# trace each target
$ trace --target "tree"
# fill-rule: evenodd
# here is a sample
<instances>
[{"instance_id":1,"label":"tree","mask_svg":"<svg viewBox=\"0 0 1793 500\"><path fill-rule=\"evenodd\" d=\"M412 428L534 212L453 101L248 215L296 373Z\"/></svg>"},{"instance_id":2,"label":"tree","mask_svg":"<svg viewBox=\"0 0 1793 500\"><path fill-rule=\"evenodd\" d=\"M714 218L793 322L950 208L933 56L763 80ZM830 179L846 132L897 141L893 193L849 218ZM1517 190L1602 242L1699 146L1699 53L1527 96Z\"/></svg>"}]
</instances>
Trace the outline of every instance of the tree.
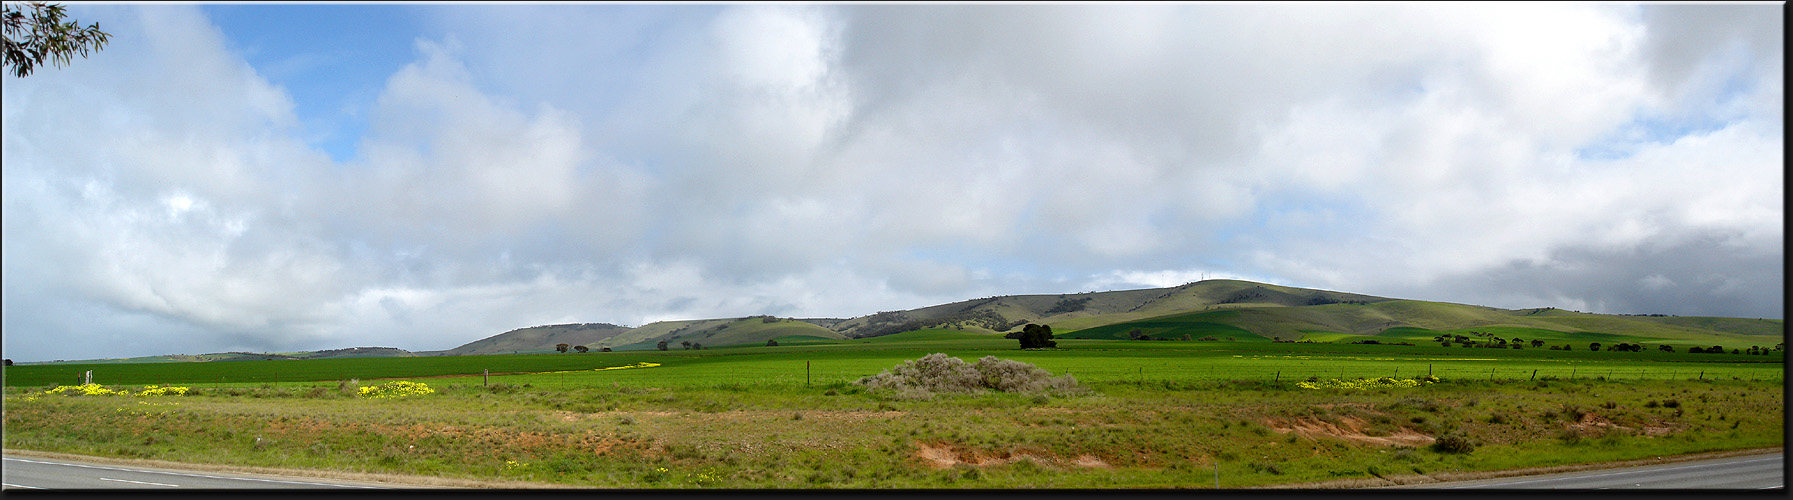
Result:
<instances>
[{"instance_id":1,"label":"tree","mask_svg":"<svg viewBox=\"0 0 1793 500\"><path fill-rule=\"evenodd\" d=\"M775 339L768 339L766 345L766 346L771 347L779 346Z\"/></svg>"},{"instance_id":2,"label":"tree","mask_svg":"<svg viewBox=\"0 0 1793 500\"><path fill-rule=\"evenodd\" d=\"M696 350L702 350L703 346L699 343L693 343L692 342L691 349Z\"/></svg>"},{"instance_id":3,"label":"tree","mask_svg":"<svg viewBox=\"0 0 1793 500\"><path fill-rule=\"evenodd\" d=\"M1675 352L1675 347L1665 344L1658 347L1659 351L1666 352Z\"/></svg>"},{"instance_id":4,"label":"tree","mask_svg":"<svg viewBox=\"0 0 1793 500\"><path fill-rule=\"evenodd\" d=\"M1591 351L1600 351L1601 344L1597 342L1592 342L1594 343L1590 343L1589 347Z\"/></svg>"},{"instance_id":5,"label":"tree","mask_svg":"<svg viewBox=\"0 0 1793 500\"><path fill-rule=\"evenodd\" d=\"M7 366L13 366L13 364L12 360L8 359L2 359L4 360L0 360L0 365Z\"/></svg>"},{"instance_id":6,"label":"tree","mask_svg":"<svg viewBox=\"0 0 1793 500\"><path fill-rule=\"evenodd\" d=\"M1023 329L1022 334L1018 340L1022 349L1045 348L1049 348L1056 347L1056 342L1051 340L1053 336L1050 326L1046 325L1042 325L1026 324Z\"/></svg>"},{"instance_id":7,"label":"tree","mask_svg":"<svg viewBox=\"0 0 1793 500\"><path fill-rule=\"evenodd\" d=\"M556 351L563 353L567 352L569 348L569 344L561 343L556 345Z\"/></svg>"},{"instance_id":8,"label":"tree","mask_svg":"<svg viewBox=\"0 0 1793 500\"><path fill-rule=\"evenodd\" d=\"M656 346L659 350L664 351L668 351L668 341L664 340L660 340L662 341L657 342Z\"/></svg>"},{"instance_id":9,"label":"tree","mask_svg":"<svg viewBox=\"0 0 1793 500\"><path fill-rule=\"evenodd\" d=\"M688 350L691 349L692 344L690 341L686 340L687 341L681 341L681 344L683 348Z\"/></svg>"},{"instance_id":10,"label":"tree","mask_svg":"<svg viewBox=\"0 0 1793 500\"><path fill-rule=\"evenodd\" d=\"M1541 347L1544 345L1544 341L1535 339L1530 341L1531 347Z\"/></svg>"},{"instance_id":11,"label":"tree","mask_svg":"<svg viewBox=\"0 0 1793 500\"><path fill-rule=\"evenodd\" d=\"M58 68L68 65L75 54L86 58L90 52L102 49L111 35L99 30L97 22L83 29L73 20L64 21L66 10L64 6L38 2L6 2L0 18L4 25L4 67L9 68L16 77L23 78L47 61Z\"/></svg>"},{"instance_id":12,"label":"tree","mask_svg":"<svg viewBox=\"0 0 1793 500\"><path fill-rule=\"evenodd\" d=\"M600 352L612 352L612 349L606 346L600 348Z\"/></svg>"},{"instance_id":13,"label":"tree","mask_svg":"<svg viewBox=\"0 0 1793 500\"><path fill-rule=\"evenodd\" d=\"M584 353L588 352L589 348L583 345L573 346L573 349L580 353Z\"/></svg>"}]
</instances>

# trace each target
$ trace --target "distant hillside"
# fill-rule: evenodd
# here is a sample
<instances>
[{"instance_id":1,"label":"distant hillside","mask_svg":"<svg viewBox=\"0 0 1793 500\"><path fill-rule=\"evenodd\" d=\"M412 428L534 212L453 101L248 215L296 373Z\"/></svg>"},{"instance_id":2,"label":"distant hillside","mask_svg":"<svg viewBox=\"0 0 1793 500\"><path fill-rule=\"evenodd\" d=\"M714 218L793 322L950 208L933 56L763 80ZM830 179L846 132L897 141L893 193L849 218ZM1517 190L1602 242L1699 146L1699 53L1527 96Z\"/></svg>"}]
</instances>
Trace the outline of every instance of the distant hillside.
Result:
<instances>
[{"instance_id":1,"label":"distant hillside","mask_svg":"<svg viewBox=\"0 0 1793 500\"><path fill-rule=\"evenodd\" d=\"M446 351L440 351L440 355L461 355L494 354L545 349L553 349L557 344L584 345L595 350L615 337L631 332L631 328L605 323L584 323L578 324L544 325L518 329L475 341Z\"/></svg>"},{"instance_id":2,"label":"distant hillside","mask_svg":"<svg viewBox=\"0 0 1793 500\"><path fill-rule=\"evenodd\" d=\"M862 339L923 330L995 335L1018 330L1027 323L1048 324L1063 338L1105 339L1209 337L1239 341L1291 341L1352 342L1364 340L1425 341L1441 333L1478 331L1549 340L1600 339L1707 345L1773 345L1784 341L1784 320L1762 319L1589 314L1550 308L1510 310L1481 306L1389 298L1232 280L1207 280L1174 287L1067 294L996 296L845 319L825 318L795 319L764 316L655 322L634 328L603 323L547 325L516 329L443 351L409 352L392 348L356 348L304 353L237 353L102 360L96 362L157 362L250 359L314 359L322 357L467 355L552 351L558 343L616 350L652 349L662 339L679 350L686 341L712 347L761 344L778 337L813 337L827 339Z\"/></svg>"},{"instance_id":3,"label":"distant hillside","mask_svg":"<svg viewBox=\"0 0 1793 500\"><path fill-rule=\"evenodd\" d=\"M63 360L52 362L24 362L18 364L100 363L171 363L223 361L321 359L359 357L410 357L420 355L401 349L386 347L355 347L338 349L281 353L267 353L233 352L191 355L183 354L85 360Z\"/></svg>"},{"instance_id":4,"label":"distant hillside","mask_svg":"<svg viewBox=\"0 0 1793 500\"><path fill-rule=\"evenodd\" d=\"M614 350L652 349L659 340L666 340L682 349L682 342L692 342L711 347L736 344L763 344L766 340L786 335L804 335L842 340L846 337L817 324L834 324L842 320L815 319L801 320L757 316L741 318L656 322L636 328L605 324L549 325L514 330L441 352L445 355L491 354L552 349L558 344L584 345L593 350L608 346Z\"/></svg>"},{"instance_id":5,"label":"distant hillside","mask_svg":"<svg viewBox=\"0 0 1793 500\"><path fill-rule=\"evenodd\" d=\"M1344 303L1375 303L1393 299L1356 294L1286 287L1234 280L1209 280L1176 287L1072 294L1003 296L965 301L905 311L882 312L841 322L832 329L853 338L863 338L928 328L939 328L998 333L1012 331L1027 323L1049 324L1060 330L1073 330L1185 312L1216 308L1289 307Z\"/></svg>"}]
</instances>

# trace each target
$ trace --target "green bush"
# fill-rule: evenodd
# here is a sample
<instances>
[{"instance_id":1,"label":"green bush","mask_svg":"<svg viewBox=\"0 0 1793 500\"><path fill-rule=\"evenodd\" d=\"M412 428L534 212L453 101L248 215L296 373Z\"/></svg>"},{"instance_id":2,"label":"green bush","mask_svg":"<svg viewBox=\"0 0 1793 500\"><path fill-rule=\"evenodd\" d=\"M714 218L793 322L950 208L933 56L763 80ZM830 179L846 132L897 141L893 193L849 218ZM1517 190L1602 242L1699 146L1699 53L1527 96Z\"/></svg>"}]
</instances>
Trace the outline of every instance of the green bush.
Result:
<instances>
[{"instance_id":1,"label":"green bush","mask_svg":"<svg viewBox=\"0 0 1793 500\"><path fill-rule=\"evenodd\" d=\"M1469 438L1460 431L1453 431L1440 436L1432 445L1433 450L1443 453L1447 453L1466 454L1471 452L1477 447Z\"/></svg>"}]
</instances>

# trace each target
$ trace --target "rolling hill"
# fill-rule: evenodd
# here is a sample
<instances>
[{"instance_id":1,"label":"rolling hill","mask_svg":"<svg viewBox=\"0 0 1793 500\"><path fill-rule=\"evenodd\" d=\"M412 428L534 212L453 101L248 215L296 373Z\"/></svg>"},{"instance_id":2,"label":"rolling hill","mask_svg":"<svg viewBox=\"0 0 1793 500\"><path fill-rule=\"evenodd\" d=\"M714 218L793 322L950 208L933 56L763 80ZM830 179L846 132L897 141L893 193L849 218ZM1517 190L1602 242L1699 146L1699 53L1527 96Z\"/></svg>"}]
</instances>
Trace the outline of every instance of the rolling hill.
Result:
<instances>
[{"instance_id":1,"label":"rolling hill","mask_svg":"<svg viewBox=\"0 0 1793 500\"><path fill-rule=\"evenodd\" d=\"M994 335L1015 331L1027 323L1050 324L1061 338L1122 339L1142 337L1180 340L1184 338L1266 342L1275 340L1337 342L1369 340L1419 342L1444 334L1481 333L1565 341L1595 339L1703 345L1771 345L1783 341L1783 320L1688 317L1601 315L1548 308L1512 310L1461 304L1398 299L1334 291L1298 288L1235 280L1207 280L1174 287L1117 291L987 297L902 311L888 311L847 319L791 319L766 316L658 322L631 329L609 325L599 334L574 335L576 325L554 325L515 330L446 352L474 354L551 349L555 343L605 345L620 350L651 349L662 339L679 349L685 341L711 347L761 344L771 338L866 339L908 332L949 330Z\"/></svg>"},{"instance_id":2,"label":"rolling hill","mask_svg":"<svg viewBox=\"0 0 1793 500\"><path fill-rule=\"evenodd\" d=\"M1279 341L1352 342L1368 340L1421 343L1445 334L1513 337L1560 342L1638 342L1690 346L1770 346L1784 342L1784 320L1764 319L1591 314L1550 308L1508 310L1482 306L1390 298L1232 280L1207 280L1174 287L1067 294L994 296L902 311L888 311L852 318L781 318L766 316L655 322L635 328L603 323L544 325L513 330L442 351L409 352L390 348L360 348L302 353L263 354L241 353L156 358L150 361L198 361L236 359L289 359L303 357L467 355L552 351L558 343L616 350L647 350L663 339L678 350L686 341L709 347L761 345L775 338L829 340L866 339L916 331L955 331L998 336L1032 323L1051 325L1059 338L1112 339L1150 338L1172 340L1211 338L1258 342Z\"/></svg>"}]
</instances>

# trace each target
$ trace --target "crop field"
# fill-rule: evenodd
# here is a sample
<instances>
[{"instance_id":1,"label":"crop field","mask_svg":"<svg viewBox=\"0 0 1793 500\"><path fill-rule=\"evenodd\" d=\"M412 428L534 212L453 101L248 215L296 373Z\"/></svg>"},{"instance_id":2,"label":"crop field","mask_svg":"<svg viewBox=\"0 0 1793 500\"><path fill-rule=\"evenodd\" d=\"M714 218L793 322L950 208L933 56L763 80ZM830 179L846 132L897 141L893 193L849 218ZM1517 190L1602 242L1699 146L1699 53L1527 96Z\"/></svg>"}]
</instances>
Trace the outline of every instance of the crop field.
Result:
<instances>
[{"instance_id":1,"label":"crop field","mask_svg":"<svg viewBox=\"0 0 1793 500\"><path fill-rule=\"evenodd\" d=\"M1782 356L1645 352L1566 351L1314 343L1121 341L1061 339L1057 351L1018 351L1015 341L964 332L931 330L860 340L830 340L811 337L790 337L778 347L738 346L702 350L638 351L504 355L209 362L205 363L75 364L14 366L7 369L5 383L9 388L77 384L91 370L97 383L209 385L324 382L402 378L491 375L533 383L573 386L586 383L576 372L648 361L664 363L671 375L641 375L643 382L684 384L749 383L771 387L851 381L932 352L947 352L970 359L990 355L1032 363L1055 373L1069 373L1089 382L1235 380L1278 381L1312 377L1349 378L1432 375L1461 379L1611 378L1632 379L1735 378L1764 381L1780 380L1785 370Z\"/></svg>"},{"instance_id":2,"label":"crop field","mask_svg":"<svg viewBox=\"0 0 1793 500\"><path fill-rule=\"evenodd\" d=\"M1418 482L1510 469L1774 446L1784 441L1783 355L1578 351L1310 343L1059 340L1059 349L1019 351L1014 340L935 329L860 340L783 336L776 347L738 346L672 351L175 363L12 366L5 369L5 448L218 464L395 474L607 488L1206 488L1230 488L1345 481L1379 484ZM940 394L925 397L869 390L852 382L938 351L968 362L991 355L1075 378L1082 388L1072 392ZM45 393L57 386L73 386L91 369L95 383L129 394ZM188 387L185 395L144 391L149 384Z\"/></svg>"}]
</instances>

